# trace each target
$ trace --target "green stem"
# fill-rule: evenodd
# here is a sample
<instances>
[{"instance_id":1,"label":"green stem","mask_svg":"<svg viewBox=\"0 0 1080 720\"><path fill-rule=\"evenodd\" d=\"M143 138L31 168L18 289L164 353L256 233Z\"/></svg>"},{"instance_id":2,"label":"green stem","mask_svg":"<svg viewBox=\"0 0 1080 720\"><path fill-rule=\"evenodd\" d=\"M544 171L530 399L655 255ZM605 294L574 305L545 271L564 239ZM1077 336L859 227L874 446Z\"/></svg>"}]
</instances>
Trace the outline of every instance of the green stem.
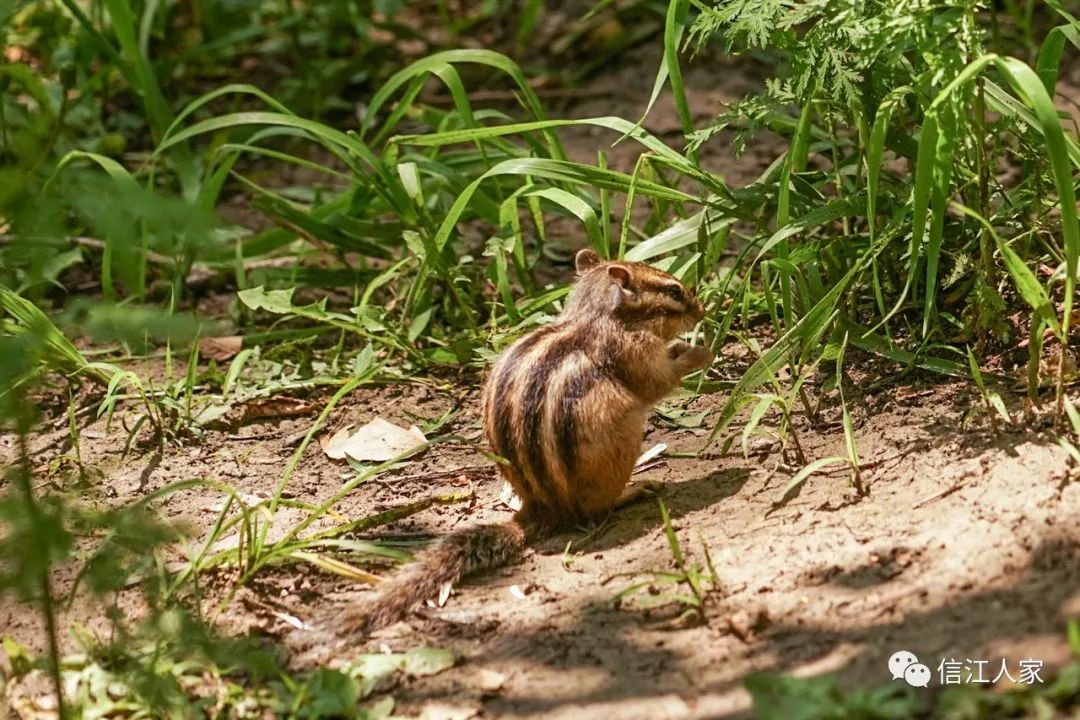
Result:
<instances>
[{"instance_id":1,"label":"green stem","mask_svg":"<svg viewBox=\"0 0 1080 720\"><path fill-rule=\"evenodd\" d=\"M989 170L985 146L985 116L986 112L984 90L984 79L979 77L975 98L976 146L978 170L979 213L985 218L990 218L989 199ZM997 287L993 257L994 245L989 228L985 226L981 228L979 239L980 261L984 283L988 291L992 291ZM977 313L977 324L978 343L977 354L981 355L984 350L987 337L987 330L982 322L981 313Z\"/></svg>"}]
</instances>

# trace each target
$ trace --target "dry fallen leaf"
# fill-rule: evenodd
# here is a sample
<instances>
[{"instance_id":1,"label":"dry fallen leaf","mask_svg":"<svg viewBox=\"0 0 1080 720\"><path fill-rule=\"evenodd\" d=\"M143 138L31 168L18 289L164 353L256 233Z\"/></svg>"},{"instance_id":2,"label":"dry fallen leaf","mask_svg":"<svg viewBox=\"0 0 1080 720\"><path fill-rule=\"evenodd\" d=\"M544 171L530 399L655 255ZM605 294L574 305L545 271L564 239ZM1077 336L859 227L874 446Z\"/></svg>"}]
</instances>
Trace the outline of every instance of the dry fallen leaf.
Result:
<instances>
[{"instance_id":1,"label":"dry fallen leaf","mask_svg":"<svg viewBox=\"0 0 1080 720\"><path fill-rule=\"evenodd\" d=\"M242 422L249 422L264 419L301 416L310 414L318 410L318 405L312 402L285 396L280 397L264 398L250 401L245 404L243 409Z\"/></svg>"},{"instance_id":2,"label":"dry fallen leaf","mask_svg":"<svg viewBox=\"0 0 1080 720\"><path fill-rule=\"evenodd\" d=\"M358 461L370 461L381 462L403 455L427 442L427 438L415 425L406 430L378 416L349 436L349 427L339 431L321 444L326 455L332 459L344 459L348 457Z\"/></svg>"},{"instance_id":3,"label":"dry fallen leaf","mask_svg":"<svg viewBox=\"0 0 1080 720\"><path fill-rule=\"evenodd\" d=\"M208 360L224 361L232 358L242 350L242 336L224 336L222 337L204 337L199 340L199 356Z\"/></svg>"},{"instance_id":4,"label":"dry fallen leaf","mask_svg":"<svg viewBox=\"0 0 1080 720\"><path fill-rule=\"evenodd\" d=\"M328 436L324 435L318 438L320 445L326 455L332 459L343 459L344 454L339 451L340 446L349 438L353 425L349 424L339 429L332 435Z\"/></svg>"},{"instance_id":5,"label":"dry fallen leaf","mask_svg":"<svg viewBox=\"0 0 1080 720\"><path fill-rule=\"evenodd\" d=\"M664 443L658 443L641 455L635 462L635 467L644 465L658 456L666 450L668 446Z\"/></svg>"}]
</instances>

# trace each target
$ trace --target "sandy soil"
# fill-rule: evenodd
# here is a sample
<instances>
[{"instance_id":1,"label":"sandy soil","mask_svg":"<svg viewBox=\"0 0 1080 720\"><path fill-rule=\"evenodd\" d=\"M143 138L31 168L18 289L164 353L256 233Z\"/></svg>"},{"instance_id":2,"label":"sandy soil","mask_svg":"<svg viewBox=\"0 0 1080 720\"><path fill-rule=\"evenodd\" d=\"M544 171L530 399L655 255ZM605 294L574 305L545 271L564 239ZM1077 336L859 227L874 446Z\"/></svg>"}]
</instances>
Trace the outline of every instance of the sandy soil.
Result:
<instances>
[{"instance_id":1,"label":"sandy soil","mask_svg":"<svg viewBox=\"0 0 1080 720\"><path fill-rule=\"evenodd\" d=\"M1080 571L1076 562L1080 531L1080 488L1072 482L1068 456L1046 434L1034 430L993 433L983 416L961 429L962 418L978 399L965 384L933 384L916 375L873 387L868 375L845 391L853 408L868 497L858 498L843 467L811 477L797 496L778 504L793 469L767 439L751 442L751 455L709 452L692 459L669 458L637 479L657 481L690 561L702 562L707 546L720 580L707 596L704 622L681 627L677 602L642 611L636 602L612 603L619 590L674 566L654 499L624 509L596 527L563 534L542 544L519 565L465 583L440 610L429 608L370 639L363 651L405 650L424 645L452 648L463 660L454 670L404 683L393 691L401 712L448 711L497 717L743 717L750 701L740 682L751 672L836 673L848 684L887 683L886 659L905 648L935 667L944 657L1041 659L1050 667L1067 661L1063 621L1080 610ZM155 452L118 466L118 443L94 442L98 429L88 429L84 459L105 469L105 495L129 499L192 476L218 478L253 496L269 495L294 448L288 441L310 426L310 417L211 433L200 446L160 458ZM439 445L406 468L363 485L337 507L342 516L357 518L422 498L474 488L475 500L429 509L364 537L413 543L467 523L505 521L511 512L500 503L494 468L472 449ZM309 619L332 604L354 601L368 590L303 565L267 573L238 595L219 623L225 632L287 632L278 612ZM401 424L436 417L458 400L456 393L407 385L360 389L329 417L328 430L380 416ZM326 499L348 473L311 444L289 488L291 498L307 501ZM843 435L836 406L827 406L815 421L799 420L799 438L809 458L843 454ZM176 494L160 506L163 514L207 532L221 496L203 489ZM0 626L18 641L40 650L43 630L35 614L5 598L0 607ZM705 430L672 429L654 421L644 444L667 443L671 452L697 450ZM468 438L479 432L474 393L467 394L449 432ZM64 618L104 633L108 625L91 602L82 598ZM684 406L690 411L714 411L724 397L703 395ZM282 533L301 518L300 510L282 510L274 529ZM737 359L721 365L719 372L734 377L742 369ZM63 450L62 443L35 456L43 463Z\"/></svg>"}]
</instances>

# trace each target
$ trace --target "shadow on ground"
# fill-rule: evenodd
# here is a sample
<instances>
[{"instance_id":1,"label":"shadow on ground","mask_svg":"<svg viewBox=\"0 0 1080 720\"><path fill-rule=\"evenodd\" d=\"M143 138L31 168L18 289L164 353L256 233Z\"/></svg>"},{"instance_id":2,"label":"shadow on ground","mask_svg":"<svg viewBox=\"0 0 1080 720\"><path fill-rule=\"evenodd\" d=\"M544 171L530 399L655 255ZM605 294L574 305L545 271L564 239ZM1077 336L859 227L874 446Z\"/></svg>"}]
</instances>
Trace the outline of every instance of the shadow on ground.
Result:
<instances>
[{"instance_id":1,"label":"shadow on ground","mask_svg":"<svg viewBox=\"0 0 1080 720\"><path fill-rule=\"evenodd\" d=\"M668 632L655 628L657 615L616 609L596 598L604 572L661 570L669 560L655 503L633 504L590 534L564 534L539 548L539 564L556 558L570 540L574 550L586 553L583 573L593 581L553 595L529 616L502 606L499 578L481 578L463 589L461 603L480 608L488 623L421 621L429 643L444 639L474 643L466 668L496 668L508 675L506 689L479 695L484 713L499 717L710 717L730 719L750 717L743 682L752 673L836 674L842 686L880 686L890 681L886 660L899 649L912 651L935 672L944 658L1008 660L1015 676L1020 659L1044 659L1049 669L1062 661L1066 619L1078 613L1080 590L1080 540L1073 487L1065 482L1068 464L1051 437L1036 433L963 432L956 421L967 408L962 398L937 406L922 406L886 420L906 431L886 438L880 416L865 424L858 438L868 457L892 458L873 467L871 499L833 507L848 489L842 476L811 484L777 517L765 517L777 488L759 498L763 462L748 468L744 459L726 457L696 479L668 484L661 497L678 522L684 544L703 534L711 549L726 552L718 572L750 578L711 596L706 625ZM454 696L478 698L464 668L441 680L414 683L400 696L408 708ZM740 612L753 616L764 608L767 619L752 637L741 639L731 629ZM552 582L533 565L513 573L514 581ZM928 503L926 498L955 485L958 489ZM829 442L818 442L819 457ZM593 592L574 595L583 585ZM1047 658L1037 653L1053 645Z\"/></svg>"}]
</instances>

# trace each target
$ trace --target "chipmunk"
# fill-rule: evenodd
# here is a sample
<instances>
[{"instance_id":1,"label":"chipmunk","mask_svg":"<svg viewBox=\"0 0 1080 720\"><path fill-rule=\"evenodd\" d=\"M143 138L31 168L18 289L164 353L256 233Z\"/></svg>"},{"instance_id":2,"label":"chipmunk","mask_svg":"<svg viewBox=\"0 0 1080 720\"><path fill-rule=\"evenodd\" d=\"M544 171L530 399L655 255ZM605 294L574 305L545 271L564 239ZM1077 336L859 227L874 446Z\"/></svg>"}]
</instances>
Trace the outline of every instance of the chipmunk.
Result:
<instances>
[{"instance_id":1,"label":"chipmunk","mask_svg":"<svg viewBox=\"0 0 1080 720\"><path fill-rule=\"evenodd\" d=\"M705 348L673 340L704 318L704 306L674 276L641 263L604 260L589 248L577 253L575 263L579 278L557 320L517 340L497 359L484 386L482 404L486 438L493 451L508 461L499 468L523 504L510 522L467 528L454 532L417 556L416 561L381 585L373 603L344 609L330 624L335 635L371 632L401 619L414 606L437 595L443 586L477 572L503 566L517 557L526 546L558 528L599 516L619 504L639 453L650 409L689 373L708 367L714 356Z\"/></svg>"}]
</instances>

